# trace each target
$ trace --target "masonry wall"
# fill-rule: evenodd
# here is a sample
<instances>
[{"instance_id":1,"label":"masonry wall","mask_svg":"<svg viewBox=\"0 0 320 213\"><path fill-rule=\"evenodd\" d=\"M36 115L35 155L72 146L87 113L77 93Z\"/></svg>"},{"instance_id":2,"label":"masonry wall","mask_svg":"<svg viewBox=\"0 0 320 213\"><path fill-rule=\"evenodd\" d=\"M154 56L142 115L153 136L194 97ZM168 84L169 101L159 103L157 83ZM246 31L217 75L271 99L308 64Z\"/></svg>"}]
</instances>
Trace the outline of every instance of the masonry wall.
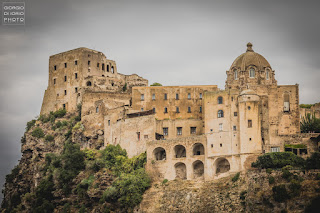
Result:
<instances>
[{"instance_id":1,"label":"masonry wall","mask_svg":"<svg viewBox=\"0 0 320 213\"><path fill-rule=\"evenodd\" d=\"M155 122L154 115L149 115L147 116L143 116L132 118L128 118L115 121L117 122L112 122L109 126L109 120L114 120L109 116L105 116L105 138L104 142L105 146L109 144L117 145L118 144L127 151L129 157L133 157L133 156L141 154L147 150L146 143L149 141L155 140Z\"/></svg>"}]
</instances>

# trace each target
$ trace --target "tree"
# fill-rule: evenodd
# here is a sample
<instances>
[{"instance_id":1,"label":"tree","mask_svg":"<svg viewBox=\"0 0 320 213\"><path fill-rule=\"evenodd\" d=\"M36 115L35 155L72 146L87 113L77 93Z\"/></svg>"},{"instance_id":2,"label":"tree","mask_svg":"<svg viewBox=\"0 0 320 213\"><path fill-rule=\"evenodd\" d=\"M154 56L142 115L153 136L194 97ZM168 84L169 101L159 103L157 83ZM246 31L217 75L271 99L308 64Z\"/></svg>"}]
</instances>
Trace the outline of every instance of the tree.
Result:
<instances>
[{"instance_id":1,"label":"tree","mask_svg":"<svg viewBox=\"0 0 320 213\"><path fill-rule=\"evenodd\" d=\"M149 86L162 86L162 84L155 82L151 85Z\"/></svg>"},{"instance_id":2,"label":"tree","mask_svg":"<svg viewBox=\"0 0 320 213\"><path fill-rule=\"evenodd\" d=\"M320 132L320 119L316 118L314 113L312 116L310 113L306 113L304 117L303 116L300 123L301 127L301 132L307 133L308 132Z\"/></svg>"}]
</instances>

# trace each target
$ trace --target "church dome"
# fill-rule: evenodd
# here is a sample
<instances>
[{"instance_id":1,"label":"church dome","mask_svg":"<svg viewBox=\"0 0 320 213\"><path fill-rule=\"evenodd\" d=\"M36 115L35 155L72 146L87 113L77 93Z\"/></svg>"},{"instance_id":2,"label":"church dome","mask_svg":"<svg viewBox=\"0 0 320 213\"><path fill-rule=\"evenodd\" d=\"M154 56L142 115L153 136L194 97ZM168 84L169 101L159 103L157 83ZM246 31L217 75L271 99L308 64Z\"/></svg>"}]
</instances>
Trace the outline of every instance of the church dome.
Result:
<instances>
[{"instance_id":1,"label":"church dome","mask_svg":"<svg viewBox=\"0 0 320 213\"><path fill-rule=\"evenodd\" d=\"M248 66L252 66L250 65L256 66L258 70L262 70L266 67L271 67L268 61L261 55L253 51L251 42L250 44L249 42L247 45L247 51L236 58L230 68L230 69L235 68L240 68L240 70L246 70Z\"/></svg>"}]
</instances>

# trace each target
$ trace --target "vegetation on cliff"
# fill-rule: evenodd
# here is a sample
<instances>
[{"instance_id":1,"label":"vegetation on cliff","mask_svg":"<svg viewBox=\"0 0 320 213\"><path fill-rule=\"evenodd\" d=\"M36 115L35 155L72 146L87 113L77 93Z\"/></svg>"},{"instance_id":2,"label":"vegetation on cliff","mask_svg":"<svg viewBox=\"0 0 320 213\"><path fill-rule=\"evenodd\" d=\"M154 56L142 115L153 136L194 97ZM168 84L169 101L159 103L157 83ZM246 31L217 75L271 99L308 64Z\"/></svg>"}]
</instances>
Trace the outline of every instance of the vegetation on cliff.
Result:
<instances>
[{"instance_id":1,"label":"vegetation on cliff","mask_svg":"<svg viewBox=\"0 0 320 213\"><path fill-rule=\"evenodd\" d=\"M305 133L312 132L320 133L320 119L318 118L316 118L315 114L311 115L312 114L308 113L303 117L302 118L300 123L301 131L301 132Z\"/></svg>"},{"instance_id":2,"label":"vegetation on cliff","mask_svg":"<svg viewBox=\"0 0 320 213\"><path fill-rule=\"evenodd\" d=\"M21 161L6 178L5 198L1 207L4 212L51 212L55 211L74 212L87 212L95 209L101 212L117 211L118 212L130 212L141 202L143 193L149 188L151 181L144 168L146 161L146 154L144 153L133 158L128 158L126 151L119 146L108 145L103 150L89 149L81 149L88 139L82 135L84 128L80 120L80 112L73 114L69 114L64 110L59 110L56 112L52 112L48 115L40 116L37 120L33 120L27 123L26 132L22 138L22 144L24 152Z\"/></svg>"}]
</instances>

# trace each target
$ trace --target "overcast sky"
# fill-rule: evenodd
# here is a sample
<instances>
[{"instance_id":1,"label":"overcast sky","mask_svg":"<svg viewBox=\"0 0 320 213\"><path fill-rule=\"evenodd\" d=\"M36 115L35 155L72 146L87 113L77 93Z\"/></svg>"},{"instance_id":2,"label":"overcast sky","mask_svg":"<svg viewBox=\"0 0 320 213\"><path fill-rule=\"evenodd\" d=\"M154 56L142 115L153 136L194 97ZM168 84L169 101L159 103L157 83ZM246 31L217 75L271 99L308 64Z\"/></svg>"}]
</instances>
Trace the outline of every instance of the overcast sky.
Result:
<instances>
[{"instance_id":1,"label":"overcast sky","mask_svg":"<svg viewBox=\"0 0 320 213\"><path fill-rule=\"evenodd\" d=\"M50 55L80 47L86 47L103 52L108 58L116 61L119 72L125 74L135 73L149 80L149 83L159 82L165 85L217 85L223 90L226 77L225 71L229 69L234 59L245 51L247 42L252 42L254 51L260 53L268 60L275 72L279 85L299 83L300 87L300 103L314 103L320 101L320 69L320 1L296 0L236 0L206 1L196 0L192 1L180 0L137 1L107 0L18 0L26 4L26 26L8 26L0 25L0 119L0 182L2 186L5 175L17 164L20 154L20 139L23 134L26 122L32 119L39 114L43 96L48 83L48 60Z\"/></svg>"}]
</instances>

